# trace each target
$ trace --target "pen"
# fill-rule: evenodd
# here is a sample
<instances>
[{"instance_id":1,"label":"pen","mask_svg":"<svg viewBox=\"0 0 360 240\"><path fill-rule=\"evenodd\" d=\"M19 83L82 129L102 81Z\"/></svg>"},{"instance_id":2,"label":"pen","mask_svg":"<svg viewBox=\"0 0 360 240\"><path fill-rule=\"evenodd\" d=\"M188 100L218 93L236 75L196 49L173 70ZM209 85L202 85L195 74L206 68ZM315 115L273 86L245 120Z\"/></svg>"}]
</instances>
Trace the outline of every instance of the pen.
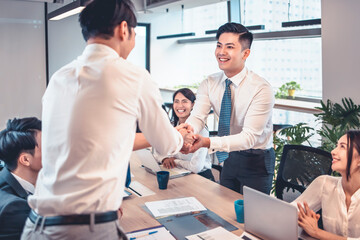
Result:
<instances>
[{"instance_id":1,"label":"pen","mask_svg":"<svg viewBox=\"0 0 360 240\"><path fill-rule=\"evenodd\" d=\"M149 232L145 234L134 237L131 237L130 240L134 240L140 238L150 235L157 233L159 231L151 231L153 232Z\"/></svg>"},{"instance_id":2,"label":"pen","mask_svg":"<svg viewBox=\"0 0 360 240\"><path fill-rule=\"evenodd\" d=\"M142 195L129 186L128 188L130 189L135 193L140 196L142 196Z\"/></svg>"},{"instance_id":3,"label":"pen","mask_svg":"<svg viewBox=\"0 0 360 240\"><path fill-rule=\"evenodd\" d=\"M202 240L206 240L206 239L200 236L201 235L195 235Z\"/></svg>"}]
</instances>

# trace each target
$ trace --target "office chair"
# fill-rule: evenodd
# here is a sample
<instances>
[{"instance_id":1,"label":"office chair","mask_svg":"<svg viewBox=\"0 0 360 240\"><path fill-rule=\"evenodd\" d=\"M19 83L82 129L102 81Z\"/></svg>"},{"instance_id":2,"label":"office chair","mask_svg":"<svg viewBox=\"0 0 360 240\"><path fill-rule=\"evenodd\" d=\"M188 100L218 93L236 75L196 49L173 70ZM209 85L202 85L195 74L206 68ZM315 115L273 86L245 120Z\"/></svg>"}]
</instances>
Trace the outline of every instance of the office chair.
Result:
<instances>
[{"instance_id":1,"label":"office chair","mask_svg":"<svg viewBox=\"0 0 360 240\"><path fill-rule=\"evenodd\" d=\"M292 125L288 124L273 124L273 132L275 133L280 130L284 128L292 127Z\"/></svg>"},{"instance_id":2,"label":"office chair","mask_svg":"<svg viewBox=\"0 0 360 240\"><path fill-rule=\"evenodd\" d=\"M162 104L162 107L166 112L170 120L172 113L172 109L173 103L166 102Z\"/></svg>"},{"instance_id":3,"label":"office chair","mask_svg":"<svg viewBox=\"0 0 360 240\"><path fill-rule=\"evenodd\" d=\"M284 147L276 180L275 191L277 198L290 202L296 199L310 184L315 178L321 175L330 175L331 171L332 157L330 153L320 149L301 145L285 145Z\"/></svg>"}]
</instances>

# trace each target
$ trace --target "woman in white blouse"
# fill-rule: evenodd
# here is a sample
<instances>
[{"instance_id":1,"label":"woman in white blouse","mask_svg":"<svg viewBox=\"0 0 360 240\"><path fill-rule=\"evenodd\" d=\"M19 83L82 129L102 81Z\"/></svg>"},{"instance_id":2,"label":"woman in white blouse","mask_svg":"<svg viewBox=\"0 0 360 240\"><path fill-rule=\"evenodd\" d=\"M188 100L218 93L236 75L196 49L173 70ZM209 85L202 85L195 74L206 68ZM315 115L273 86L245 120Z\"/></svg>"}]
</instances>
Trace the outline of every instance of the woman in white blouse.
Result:
<instances>
[{"instance_id":1,"label":"woman in white blouse","mask_svg":"<svg viewBox=\"0 0 360 240\"><path fill-rule=\"evenodd\" d=\"M313 181L300 197L298 197L293 203L297 203L299 210L299 216L298 223L309 235L316 238L329 240L334 239L360 239L360 143L360 131L356 130L351 130L339 139L336 147L331 153L333 158L332 165L332 170L341 174L341 177L326 176L320 176ZM314 213L322 208L322 217L324 230L318 228L317 222L320 216Z\"/></svg>"},{"instance_id":2,"label":"woman in white blouse","mask_svg":"<svg viewBox=\"0 0 360 240\"><path fill-rule=\"evenodd\" d=\"M162 162L163 166L170 169L175 167L180 166L191 171L209 179L214 181L214 177L211 171L211 160L207 148L201 148L194 153L186 154L179 153L175 155L171 156L158 156L156 153L155 155L158 161ZM180 124L185 123L186 119L189 117L194 104L196 98L194 93L190 89L186 88L183 88L176 91L173 95L173 99L172 116L171 120L174 127L178 126ZM205 137L209 137L209 132L204 128L199 134Z\"/></svg>"}]
</instances>

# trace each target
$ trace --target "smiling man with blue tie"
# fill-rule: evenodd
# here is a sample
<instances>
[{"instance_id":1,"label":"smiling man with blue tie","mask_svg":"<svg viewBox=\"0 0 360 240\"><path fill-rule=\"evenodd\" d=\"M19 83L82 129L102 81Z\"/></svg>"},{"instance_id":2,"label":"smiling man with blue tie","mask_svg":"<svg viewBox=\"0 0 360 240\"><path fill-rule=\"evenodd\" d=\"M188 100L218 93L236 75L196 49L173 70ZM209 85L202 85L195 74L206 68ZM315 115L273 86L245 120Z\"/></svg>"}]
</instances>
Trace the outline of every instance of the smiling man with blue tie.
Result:
<instances>
[{"instance_id":1,"label":"smiling man with blue tie","mask_svg":"<svg viewBox=\"0 0 360 240\"><path fill-rule=\"evenodd\" d=\"M226 23L218 29L216 37L218 41L215 52L219 67L223 71L211 75L200 84L194 109L187 121L196 134L203 128L211 108L219 118L218 137L205 138L198 135L193 136L197 140L190 151L192 152L202 147L208 147L211 154L215 152L220 163L224 161L220 184L241 193L244 185L248 186L268 194L270 193L272 181L274 173L275 157L272 147L272 111L274 103L274 95L271 85L264 79L245 67L245 62L249 55L253 36L244 25L236 23Z\"/></svg>"}]
</instances>

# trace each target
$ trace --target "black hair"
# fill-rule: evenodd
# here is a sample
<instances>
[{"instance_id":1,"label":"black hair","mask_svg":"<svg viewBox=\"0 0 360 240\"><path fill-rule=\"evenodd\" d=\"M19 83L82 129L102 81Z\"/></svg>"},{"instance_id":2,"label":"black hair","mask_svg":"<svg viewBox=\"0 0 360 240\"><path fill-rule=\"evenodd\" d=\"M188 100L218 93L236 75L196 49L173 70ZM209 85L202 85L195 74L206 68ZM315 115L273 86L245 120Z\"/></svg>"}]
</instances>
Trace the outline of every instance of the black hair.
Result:
<instances>
[{"instance_id":1,"label":"black hair","mask_svg":"<svg viewBox=\"0 0 360 240\"><path fill-rule=\"evenodd\" d=\"M133 3L129 0L92 0L94 1L89 1L87 5L79 15L79 20L82 31L83 36L86 42L89 38L96 37L101 37L105 39L110 39L114 34L114 30L121 22L126 21L128 25L128 30L131 35L131 28L135 28L137 24L137 20L135 15Z\"/></svg>"},{"instance_id":2,"label":"black hair","mask_svg":"<svg viewBox=\"0 0 360 240\"><path fill-rule=\"evenodd\" d=\"M253 35L246 27L241 24L232 22L228 23L227 23L219 27L216 34L216 39L218 40L223 33L232 33L239 34L239 41L242 47L242 50L249 49L251 48L251 46L253 39Z\"/></svg>"},{"instance_id":3,"label":"black hair","mask_svg":"<svg viewBox=\"0 0 360 240\"><path fill-rule=\"evenodd\" d=\"M10 171L14 171L17 167L18 159L21 153L25 152L34 155L35 151L35 147L38 146L36 139L37 130L41 132L41 121L34 117L33 117L19 119L15 118L11 120L8 120L6 129L2 130L0 133L0 160L4 161L5 165Z\"/></svg>"},{"instance_id":4,"label":"black hair","mask_svg":"<svg viewBox=\"0 0 360 240\"><path fill-rule=\"evenodd\" d=\"M360 153L360 130L350 130L346 132L347 138L347 158L346 177L348 181L350 177L350 169L352 161L353 153L354 148L356 150L359 155Z\"/></svg>"},{"instance_id":5,"label":"black hair","mask_svg":"<svg viewBox=\"0 0 360 240\"><path fill-rule=\"evenodd\" d=\"M180 88L182 89L178 89L175 93L174 91L173 98L173 103L175 99L175 98L178 93L182 93L185 97L193 103L195 102L196 98L195 93L194 95L193 91L188 88ZM174 107L173 105L172 108L172 114L171 121L174 127L178 125L179 119L175 112Z\"/></svg>"}]
</instances>

